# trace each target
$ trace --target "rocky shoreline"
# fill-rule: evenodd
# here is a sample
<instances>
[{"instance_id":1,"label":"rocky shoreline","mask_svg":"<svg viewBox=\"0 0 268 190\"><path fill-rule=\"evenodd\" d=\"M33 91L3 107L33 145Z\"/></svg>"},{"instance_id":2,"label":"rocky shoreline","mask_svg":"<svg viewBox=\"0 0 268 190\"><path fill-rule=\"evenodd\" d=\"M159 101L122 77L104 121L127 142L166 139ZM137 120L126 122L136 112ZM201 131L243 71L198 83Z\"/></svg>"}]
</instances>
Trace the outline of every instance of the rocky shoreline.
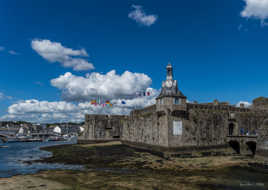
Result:
<instances>
[{"instance_id":1,"label":"rocky shoreline","mask_svg":"<svg viewBox=\"0 0 268 190\"><path fill-rule=\"evenodd\" d=\"M266 163L267 158L260 156L253 158L249 156L227 155L204 156L191 158L165 158L143 151L139 150L123 145L119 142L106 143L86 145L63 145L51 147L46 147L41 149L54 153L52 157L39 160L39 162L84 165L85 171L42 171L37 174L22 176L17 176L6 179L0 179L0 190L10 190L16 186L23 186L22 190L30 189L43 190L47 189L68 190L101 189L150 189L154 190L167 189L220 189L245 189L246 184L248 189L267 189L268 185L267 181L268 177L268 173L261 169L263 163ZM30 181L40 181L40 183L30 186L22 183L24 178ZM9 180L8 184L13 184L13 186L7 186L5 180Z\"/></svg>"}]
</instances>

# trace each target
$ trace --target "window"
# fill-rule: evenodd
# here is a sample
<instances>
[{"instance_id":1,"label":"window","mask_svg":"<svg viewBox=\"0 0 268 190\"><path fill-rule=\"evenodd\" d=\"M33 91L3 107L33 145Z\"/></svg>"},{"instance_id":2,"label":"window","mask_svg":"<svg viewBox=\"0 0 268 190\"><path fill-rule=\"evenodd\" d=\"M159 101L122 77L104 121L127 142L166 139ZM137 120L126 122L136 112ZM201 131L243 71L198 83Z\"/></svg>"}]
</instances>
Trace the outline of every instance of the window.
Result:
<instances>
[{"instance_id":1,"label":"window","mask_svg":"<svg viewBox=\"0 0 268 190\"><path fill-rule=\"evenodd\" d=\"M174 100L174 104L178 104L177 105L181 104L181 99L179 98L175 98Z\"/></svg>"},{"instance_id":2,"label":"window","mask_svg":"<svg viewBox=\"0 0 268 190\"><path fill-rule=\"evenodd\" d=\"M182 121L173 121L173 135L182 135Z\"/></svg>"}]
</instances>

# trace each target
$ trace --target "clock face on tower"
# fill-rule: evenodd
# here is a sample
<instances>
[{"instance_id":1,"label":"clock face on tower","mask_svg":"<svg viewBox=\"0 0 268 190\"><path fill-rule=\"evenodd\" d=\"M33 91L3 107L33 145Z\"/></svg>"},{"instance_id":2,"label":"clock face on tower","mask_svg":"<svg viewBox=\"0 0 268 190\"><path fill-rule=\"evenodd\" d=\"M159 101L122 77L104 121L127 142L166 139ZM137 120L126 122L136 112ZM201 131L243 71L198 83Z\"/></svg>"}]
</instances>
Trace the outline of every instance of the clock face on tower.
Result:
<instances>
[{"instance_id":1,"label":"clock face on tower","mask_svg":"<svg viewBox=\"0 0 268 190\"><path fill-rule=\"evenodd\" d=\"M166 87L171 88L172 86L172 81L171 80L167 80L166 83Z\"/></svg>"}]
</instances>

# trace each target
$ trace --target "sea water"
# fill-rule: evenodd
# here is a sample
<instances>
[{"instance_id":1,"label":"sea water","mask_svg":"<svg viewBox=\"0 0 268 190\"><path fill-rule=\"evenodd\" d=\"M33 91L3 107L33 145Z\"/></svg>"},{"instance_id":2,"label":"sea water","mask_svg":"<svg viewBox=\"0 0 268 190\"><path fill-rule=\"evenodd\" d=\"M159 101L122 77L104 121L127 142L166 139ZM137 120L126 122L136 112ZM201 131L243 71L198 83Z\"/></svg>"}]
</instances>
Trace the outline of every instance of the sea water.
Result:
<instances>
[{"instance_id":1,"label":"sea water","mask_svg":"<svg viewBox=\"0 0 268 190\"><path fill-rule=\"evenodd\" d=\"M4 148L0 148L0 178L6 177L10 177L15 175L24 174L30 174L35 173L41 170L62 169L69 169L73 170L77 169L81 169L84 167L77 165L51 164L49 163L39 163L33 162L29 164L29 162L24 162L27 161L38 160L44 158L51 157L52 153L45 151L39 149L45 146L50 146L66 144L76 144L76 139L74 138L70 141L65 141L59 142L61 141L39 142L29 142L7 143L3 144L0 140L0 146L4 146Z\"/></svg>"}]
</instances>

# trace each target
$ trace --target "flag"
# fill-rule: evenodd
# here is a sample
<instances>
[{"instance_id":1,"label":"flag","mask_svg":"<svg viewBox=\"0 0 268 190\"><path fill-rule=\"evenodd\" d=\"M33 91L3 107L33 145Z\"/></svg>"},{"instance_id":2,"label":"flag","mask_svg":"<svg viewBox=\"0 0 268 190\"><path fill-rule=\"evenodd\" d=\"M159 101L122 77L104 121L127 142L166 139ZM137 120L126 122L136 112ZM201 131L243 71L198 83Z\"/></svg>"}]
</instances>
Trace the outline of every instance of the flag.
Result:
<instances>
[{"instance_id":1,"label":"flag","mask_svg":"<svg viewBox=\"0 0 268 190\"><path fill-rule=\"evenodd\" d=\"M121 101L122 104L126 104L126 102L125 101Z\"/></svg>"},{"instance_id":2,"label":"flag","mask_svg":"<svg viewBox=\"0 0 268 190\"><path fill-rule=\"evenodd\" d=\"M112 103L108 100L104 103L107 105L112 106Z\"/></svg>"},{"instance_id":3,"label":"flag","mask_svg":"<svg viewBox=\"0 0 268 190\"><path fill-rule=\"evenodd\" d=\"M91 104L94 105L98 104L97 103L97 101L95 100L91 100Z\"/></svg>"}]
</instances>

